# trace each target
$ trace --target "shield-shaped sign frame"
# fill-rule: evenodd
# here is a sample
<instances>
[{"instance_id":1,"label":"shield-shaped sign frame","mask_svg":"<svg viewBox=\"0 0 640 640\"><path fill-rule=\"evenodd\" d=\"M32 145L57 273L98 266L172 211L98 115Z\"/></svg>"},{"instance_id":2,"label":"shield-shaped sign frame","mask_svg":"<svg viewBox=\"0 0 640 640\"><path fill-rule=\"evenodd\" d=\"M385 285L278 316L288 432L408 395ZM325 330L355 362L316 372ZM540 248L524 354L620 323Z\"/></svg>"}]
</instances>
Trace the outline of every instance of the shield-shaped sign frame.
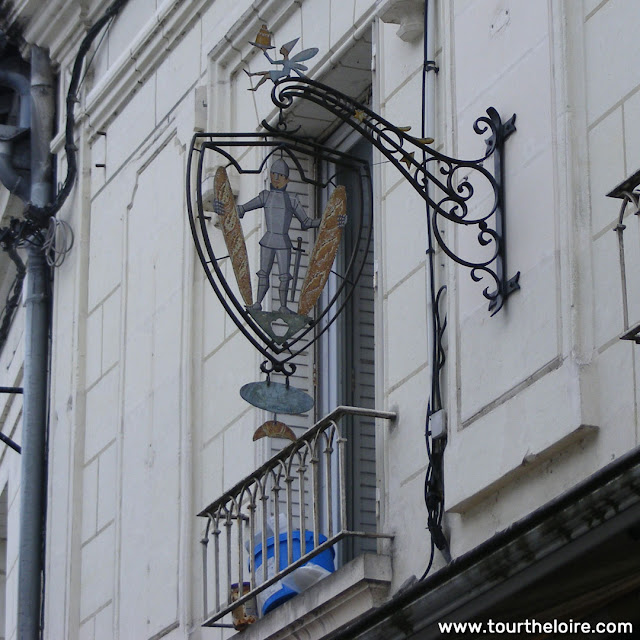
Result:
<instances>
[{"instance_id":1,"label":"shield-shaped sign frame","mask_svg":"<svg viewBox=\"0 0 640 640\"><path fill-rule=\"evenodd\" d=\"M317 341L337 319L353 294L363 270L373 237L373 223L372 206L372 183L369 163L357 157L291 134L270 133L196 133L192 139L187 168L187 214L198 257L209 282L222 306L239 330L270 363L268 370L289 375L295 370L294 359ZM339 284L328 302L320 309L317 304L315 313L292 335L283 340L270 335L247 308L246 302L229 281L220 263L229 256L216 251L213 235L219 232L212 223L212 213L205 211L203 184L212 167L217 166L232 168L239 174L264 174L271 161L278 157L283 157L303 182L313 187L316 197L322 189L331 190L335 188L335 175L321 175L320 167L337 166L343 171L353 171L361 193L350 199L347 224L357 225L351 249L343 261L345 268L338 276ZM251 154L243 153L251 147L263 148L259 160L254 162ZM311 159L312 173L304 169L300 160L301 156ZM353 201L359 204L357 210L353 210Z\"/></svg>"}]
</instances>

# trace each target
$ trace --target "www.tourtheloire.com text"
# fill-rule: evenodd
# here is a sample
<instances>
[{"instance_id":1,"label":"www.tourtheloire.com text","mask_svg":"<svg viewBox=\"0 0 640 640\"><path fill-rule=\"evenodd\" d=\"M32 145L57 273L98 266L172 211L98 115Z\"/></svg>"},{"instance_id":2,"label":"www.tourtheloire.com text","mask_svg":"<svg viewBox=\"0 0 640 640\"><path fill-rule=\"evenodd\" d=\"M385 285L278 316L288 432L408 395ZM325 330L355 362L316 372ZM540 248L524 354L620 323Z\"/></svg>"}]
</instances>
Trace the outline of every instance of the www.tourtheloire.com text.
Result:
<instances>
[{"instance_id":1,"label":"www.tourtheloire.com text","mask_svg":"<svg viewBox=\"0 0 640 640\"><path fill-rule=\"evenodd\" d=\"M440 633L445 634L451 633L484 634L538 634L542 633L573 634L579 633L588 634L633 634L633 624L629 622L600 622L594 623L579 621L562 621L556 620L544 622L533 620L528 620L517 622L506 622L489 620L485 622L438 622Z\"/></svg>"}]
</instances>

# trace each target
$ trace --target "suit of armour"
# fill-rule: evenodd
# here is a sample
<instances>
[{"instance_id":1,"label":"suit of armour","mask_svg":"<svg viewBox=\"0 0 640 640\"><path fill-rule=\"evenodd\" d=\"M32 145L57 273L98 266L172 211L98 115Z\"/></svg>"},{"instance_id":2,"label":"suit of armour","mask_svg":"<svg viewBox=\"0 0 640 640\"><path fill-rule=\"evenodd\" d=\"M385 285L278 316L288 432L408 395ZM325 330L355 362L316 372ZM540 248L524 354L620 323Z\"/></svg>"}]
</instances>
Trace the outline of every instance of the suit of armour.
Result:
<instances>
[{"instance_id":1,"label":"suit of armour","mask_svg":"<svg viewBox=\"0 0 640 640\"><path fill-rule=\"evenodd\" d=\"M242 218L247 211L263 208L267 230L259 242L261 246L260 257L260 269L257 273L259 279L258 284L257 301L251 308L260 309L262 301L268 289L270 274L275 260L278 264L279 278L279 297L281 305L280 311L290 311L286 306L288 290L292 276L289 271L290 267L292 244L289 235L289 229L294 216L299 220L304 230L319 226L320 219L314 220L307 215L296 196L291 196L283 189L278 189L272 186L271 190L264 190L257 196L243 205L238 206L238 214Z\"/></svg>"}]
</instances>

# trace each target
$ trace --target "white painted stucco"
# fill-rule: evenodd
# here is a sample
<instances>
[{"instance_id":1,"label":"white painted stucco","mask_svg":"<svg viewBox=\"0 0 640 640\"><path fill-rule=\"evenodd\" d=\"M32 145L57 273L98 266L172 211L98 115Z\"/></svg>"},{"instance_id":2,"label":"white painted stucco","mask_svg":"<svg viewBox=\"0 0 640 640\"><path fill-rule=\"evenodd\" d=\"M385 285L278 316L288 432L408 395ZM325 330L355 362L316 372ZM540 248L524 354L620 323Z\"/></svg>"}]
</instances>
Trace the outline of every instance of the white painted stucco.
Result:
<instances>
[{"instance_id":1,"label":"white painted stucco","mask_svg":"<svg viewBox=\"0 0 640 640\"><path fill-rule=\"evenodd\" d=\"M367 0L129 0L97 50L77 107L78 182L60 214L74 229L76 244L54 276L45 613L46 639L227 638L230 631L202 629L200 540L203 526L196 513L264 462L266 447L250 438L264 417L239 397L238 387L256 377L261 358L225 316L198 263L187 224L184 182L190 141L203 116L195 91L205 87L207 130L256 131L261 120L275 117L268 85L252 93L243 69L260 70L264 63L248 43L265 22L279 44L301 35L301 46L320 48L308 74L321 80L338 66L335 77L348 83L349 67L340 64L357 41L372 42L372 105L387 121L420 129L423 38L406 41L397 36L399 25L381 21L390 2ZM512 0L436 1L436 149L450 156L477 157L483 153L483 139L472 132L473 121L493 105L505 120L515 112L517 132L507 141L506 158L509 276L519 270L521 289L491 318L479 283L437 251L437 285L446 284L447 358L443 379L449 438L445 455L446 530L454 557L469 550L638 445L636 346L618 339L623 327L615 225L619 205L604 194L640 166L640 78L637 73L640 15L627 0L536 2ZM398 421L377 427L380 530L393 535L391 594L412 574L421 575L427 565L430 545L423 496L427 458L423 431L430 385L425 205L397 171L374 153L374 179L377 276L376 307L377 409L398 411ZM48 47L58 71L62 96L83 30L101 14L104 2L15 2L11 18L21 23L26 42ZM5 638L15 638L19 457L4 446L0 452L0 487L8 487ZM22 310L0 355L3 385L21 384ZM20 442L20 397L0 396L3 432ZM243 220L250 260L257 261L260 216ZM237 185L242 200L262 188L259 178L247 177ZM467 235L449 238L460 253L475 251ZM52 146L64 176L63 136L59 133ZM631 322L640 321L640 295L631 299ZM635 285L640 256L635 252L629 276ZM636 220L628 220L629 233L637 233ZM223 243L211 222L214 242ZM434 571L445 563L437 553Z\"/></svg>"}]
</instances>

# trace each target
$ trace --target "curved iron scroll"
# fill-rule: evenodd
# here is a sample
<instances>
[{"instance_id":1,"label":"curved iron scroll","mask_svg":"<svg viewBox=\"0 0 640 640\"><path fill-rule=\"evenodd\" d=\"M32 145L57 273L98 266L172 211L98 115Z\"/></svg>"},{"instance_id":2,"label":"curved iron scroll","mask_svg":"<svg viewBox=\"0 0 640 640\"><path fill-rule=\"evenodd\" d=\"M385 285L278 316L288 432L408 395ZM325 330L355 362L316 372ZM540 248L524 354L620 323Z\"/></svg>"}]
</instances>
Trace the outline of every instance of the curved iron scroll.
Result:
<instances>
[{"instance_id":1,"label":"curved iron scroll","mask_svg":"<svg viewBox=\"0 0 640 640\"><path fill-rule=\"evenodd\" d=\"M379 150L396 168L431 207L434 213L433 225L434 235L440 247L453 261L469 269L471 277L476 283L487 277L490 282L482 292L489 303L489 310L493 316L501 309L507 297L519 288L519 271L512 278L507 278L505 232L503 151L505 141L515 130L515 114L504 124L495 108L491 107L474 122L474 131L480 135L488 133L485 154L474 160L462 160L449 157L430 148L425 140L409 135L406 128L397 127L366 106L328 86L305 77L296 78L286 77L275 82L272 92L272 101L280 110L280 117L276 128L271 127L265 122L261 123L268 129L282 133L288 130L284 112L292 106L295 99L305 100L319 105L350 126ZM447 241L440 225L448 221L477 231L477 241L485 254L480 258L458 255ZM471 203L472 198L483 182L482 192L489 195ZM486 169L482 164L493 155L494 173ZM486 204L483 210L477 211L481 204Z\"/></svg>"}]
</instances>

